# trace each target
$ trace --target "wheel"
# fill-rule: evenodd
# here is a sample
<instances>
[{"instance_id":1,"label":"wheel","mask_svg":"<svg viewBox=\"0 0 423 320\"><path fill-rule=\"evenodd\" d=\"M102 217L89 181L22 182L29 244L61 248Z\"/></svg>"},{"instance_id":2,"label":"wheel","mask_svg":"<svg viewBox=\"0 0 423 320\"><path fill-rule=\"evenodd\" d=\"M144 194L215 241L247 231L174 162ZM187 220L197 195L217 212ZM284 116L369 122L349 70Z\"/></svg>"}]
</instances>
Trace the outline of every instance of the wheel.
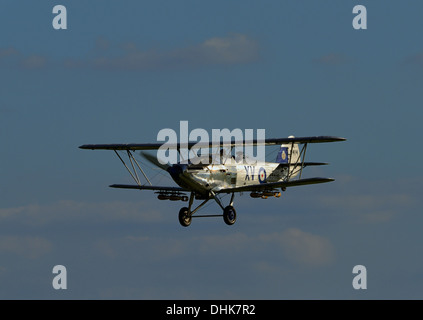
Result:
<instances>
[{"instance_id":1,"label":"wheel","mask_svg":"<svg viewBox=\"0 0 423 320\"><path fill-rule=\"evenodd\" d=\"M186 207L184 207L180 209L178 217L179 219L180 224L185 227L188 227L191 223L192 219L191 215L188 214L188 208Z\"/></svg>"},{"instance_id":2,"label":"wheel","mask_svg":"<svg viewBox=\"0 0 423 320\"><path fill-rule=\"evenodd\" d=\"M233 225L236 221L236 212L235 208L231 206L227 206L224 210L223 215L224 222L228 225Z\"/></svg>"}]
</instances>

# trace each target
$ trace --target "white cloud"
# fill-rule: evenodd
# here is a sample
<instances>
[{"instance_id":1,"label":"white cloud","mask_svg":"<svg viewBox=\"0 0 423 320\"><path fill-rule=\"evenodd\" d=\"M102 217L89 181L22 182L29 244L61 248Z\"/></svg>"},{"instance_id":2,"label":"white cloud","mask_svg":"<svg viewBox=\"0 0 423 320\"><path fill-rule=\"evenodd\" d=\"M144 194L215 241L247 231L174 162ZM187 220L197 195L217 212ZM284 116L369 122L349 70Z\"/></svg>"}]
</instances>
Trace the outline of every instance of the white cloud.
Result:
<instances>
[{"instance_id":1,"label":"white cloud","mask_svg":"<svg viewBox=\"0 0 423 320\"><path fill-rule=\"evenodd\" d=\"M256 42L245 35L239 34L233 34L224 38L214 37L203 42L199 47L203 56L204 62L228 64L246 63L254 61L258 59L258 46Z\"/></svg>"},{"instance_id":2,"label":"white cloud","mask_svg":"<svg viewBox=\"0 0 423 320\"><path fill-rule=\"evenodd\" d=\"M296 228L292 228L285 230L281 233L275 233L264 236L269 240L279 244L287 258L301 265L318 266L325 265L331 263L334 257L334 249L329 240L321 236L308 233Z\"/></svg>"},{"instance_id":3,"label":"white cloud","mask_svg":"<svg viewBox=\"0 0 423 320\"><path fill-rule=\"evenodd\" d=\"M319 197L321 203L330 206L345 206L353 209L374 208L378 208L382 206L392 207L393 206L407 206L413 204L414 202L413 198L407 194L385 194L379 195L371 194L363 194L351 195L353 194L344 195L340 195L332 196L328 195Z\"/></svg>"},{"instance_id":4,"label":"white cloud","mask_svg":"<svg viewBox=\"0 0 423 320\"><path fill-rule=\"evenodd\" d=\"M293 263L302 266L317 267L330 264L334 258L334 248L330 241L325 237L313 234L295 228L291 228L283 231L269 234L260 234L252 236L241 232L223 235L194 236L187 238L163 238L130 236L123 239L114 239L106 243L102 242L96 244L96 248L109 258L119 258L119 252L131 251L136 252L149 247L149 258L155 260L166 260L189 255L210 257L216 255L220 260L224 256L236 254L237 257L259 255L263 252L274 252L272 256L283 257ZM260 263L254 260L250 263L250 267L256 270L268 269L273 271L276 267L266 261L259 261Z\"/></svg>"},{"instance_id":5,"label":"white cloud","mask_svg":"<svg viewBox=\"0 0 423 320\"><path fill-rule=\"evenodd\" d=\"M184 242L181 239L164 237L158 238L147 236L123 236L125 237L113 238L98 238L92 245L95 251L110 259L118 259L129 252L143 252L143 260L158 261L169 260L186 255L187 251L192 249L192 245Z\"/></svg>"},{"instance_id":6,"label":"white cloud","mask_svg":"<svg viewBox=\"0 0 423 320\"><path fill-rule=\"evenodd\" d=\"M226 65L250 63L258 60L259 54L259 50L257 42L246 35L240 34L231 34L225 37L214 37L206 40L199 44L170 50L160 50L154 49L140 50L134 42L128 43L121 47L118 53L114 52L111 55L110 44L107 40L102 39L101 45L96 45L96 57L90 60L69 60L65 62L65 66L70 67L90 67L98 69L117 70L153 70L174 69L207 65L214 64Z\"/></svg>"},{"instance_id":7,"label":"white cloud","mask_svg":"<svg viewBox=\"0 0 423 320\"><path fill-rule=\"evenodd\" d=\"M329 240L323 237L302 231L294 228L290 228L280 232L276 232L268 234L259 234L255 236L250 236L239 232L223 236L219 235L202 237L193 241L198 243L198 248L201 253L206 254L221 252L237 252L235 253L245 252L249 250L257 252L261 252L267 248L272 247L276 250L279 248L284 256L291 261L303 265L310 265L315 266L328 264L333 260L334 250Z\"/></svg>"},{"instance_id":8,"label":"white cloud","mask_svg":"<svg viewBox=\"0 0 423 320\"><path fill-rule=\"evenodd\" d=\"M30 70L43 68L47 66L47 59L45 56L34 54L26 55L21 52L15 48L11 47L7 48L0 48L0 62L5 61L5 64L10 64L15 66L19 66L21 68Z\"/></svg>"},{"instance_id":9,"label":"white cloud","mask_svg":"<svg viewBox=\"0 0 423 320\"><path fill-rule=\"evenodd\" d=\"M259 47L257 41L243 34L233 33L223 37L214 37L197 44L168 50L161 50L153 48L147 49L140 49L135 42L129 42L119 46L113 45L106 38L98 38L94 44L93 57L84 59L77 59L69 58L61 63L68 68L90 68L106 70L131 70L135 71L152 70L164 70L197 67L207 65L229 65L250 63L258 60L259 56ZM25 54L12 47L7 48L0 48L0 62L4 61L8 63L12 61L12 65L29 70L33 70L42 69L54 64L48 57L31 53Z\"/></svg>"},{"instance_id":10,"label":"white cloud","mask_svg":"<svg viewBox=\"0 0 423 320\"><path fill-rule=\"evenodd\" d=\"M19 53L15 48L11 47L7 48L0 48L0 59L4 58L18 55Z\"/></svg>"},{"instance_id":11,"label":"white cloud","mask_svg":"<svg viewBox=\"0 0 423 320\"><path fill-rule=\"evenodd\" d=\"M163 214L158 210L150 207L147 202L143 201L137 202L121 202L117 201L109 202L81 202L68 200L61 201L42 205L36 204L32 204L24 206L0 209L0 221L6 221L16 222L28 225L46 225L46 224L66 221L68 222L73 221L88 222L97 221L106 222L115 221L138 222L147 222L154 223L163 221Z\"/></svg>"},{"instance_id":12,"label":"white cloud","mask_svg":"<svg viewBox=\"0 0 423 320\"><path fill-rule=\"evenodd\" d=\"M23 236L0 236L0 254L6 254L10 253L18 255L27 258L34 259L44 255L50 252L52 248L52 244L47 240L43 238L39 237Z\"/></svg>"},{"instance_id":13,"label":"white cloud","mask_svg":"<svg viewBox=\"0 0 423 320\"><path fill-rule=\"evenodd\" d=\"M47 64L47 60L44 56L36 55L31 55L21 60L21 66L26 69L37 69L45 67Z\"/></svg>"},{"instance_id":14,"label":"white cloud","mask_svg":"<svg viewBox=\"0 0 423 320\"><path fill-rule=\"evenodd\" d=\"M411 207L416 204L416 199L411 195L403 193L388 193L384 194L355 194L321 195L314 200L323 208L341 211L343 215L347 214L362 223L377 223L390 221L399 215L404 212L404 210Z\"/></svg>"}]
</instances>

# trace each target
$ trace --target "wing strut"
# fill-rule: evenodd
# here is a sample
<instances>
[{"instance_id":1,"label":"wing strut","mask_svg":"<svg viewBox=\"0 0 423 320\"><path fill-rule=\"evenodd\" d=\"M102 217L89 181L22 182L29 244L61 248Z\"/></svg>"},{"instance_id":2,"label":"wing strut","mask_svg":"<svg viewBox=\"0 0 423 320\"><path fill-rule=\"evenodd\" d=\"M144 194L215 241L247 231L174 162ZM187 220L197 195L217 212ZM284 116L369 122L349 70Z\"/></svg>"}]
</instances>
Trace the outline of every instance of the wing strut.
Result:
<instances>
[{"instance_id":1,"label":"wing strut","mask_svg":"<svg viewBox=\"0 0 423 320\"><path fill-rule=\"evenodd\" d=\"M115 153L121 161L134 180L138 185L139 186L141 186L141 182L137 173L137 171L134 165L135 162L135 164L143 175L144 177L150 185L151 186L152 184L141 167L138 163L137 161L130 150L126 150L127 152L128 157L131 163L132 168L132 172L130 169L122 158L116 150L114 150Z\"/></svg>"},{"instance_id":2,"label":"wing strut","mask_svg":"<svg viewBox=\"0 0 423 320\"><path fill-rule=\"evenodd\" d=\"M288 162L288 168L287 179L288 181L291 177L291 175L294 174L290 172L291 166L291 162L294 145L294 142L291 142L290 155L289 153ZM291 171L294 171L296 164L295 163L293 170Z\"/></svg>"},{"instance_id":3,"label":"wing strut","mask_svg":"<svg viewBox=\"0 0 423 320\"><path fill-rule=\"evenodd\" d=\"M304 167L305 159L306 152L308 143L306 141L302 147L299 155L295 163L291 164L290 162L292 158L292 157L294 142L291 144L291 148L289 157L289 161L287 179L288 180L296 173L298 172L297 167L300 166L299 171L300 171L299 175L299 179L301 179L302 171ZM291 171L291 166L293 166L292 170ZM298 160L302 159L301 162Z\"/></svg>"},{"instance_id":4,"label":"wing strut","mask_svg":"<svg viewBox=\"0 0 423 320\"><path fill-rule=\"evenodd\" d=\"M307 144L306 142L302 150L303 151L304 151L302 159L302 162L300 170L299 179L301 179L302 171L304 167L305 157L307 148ZM301 158L301 155L300 156Z\"/></svg>"}]
</instances>

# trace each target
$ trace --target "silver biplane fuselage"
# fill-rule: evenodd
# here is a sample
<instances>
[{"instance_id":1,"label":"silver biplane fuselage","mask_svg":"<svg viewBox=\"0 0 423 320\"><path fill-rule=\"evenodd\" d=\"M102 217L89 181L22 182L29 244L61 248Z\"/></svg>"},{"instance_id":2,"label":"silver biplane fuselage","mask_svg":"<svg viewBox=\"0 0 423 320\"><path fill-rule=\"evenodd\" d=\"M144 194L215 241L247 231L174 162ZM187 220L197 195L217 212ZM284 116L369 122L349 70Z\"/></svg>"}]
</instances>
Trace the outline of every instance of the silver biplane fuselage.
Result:
<instances>
[{"instance_id":1,"label":"silver biplane fuselage","mask_svg":"<svg viewBox=\"0 0 423 320\"><path fill-rule=\"evenodd\" d=\"M206 166L199 166L183 164L176 164L168 168L168 171L175 182L181 187L192 190L202 195L209 195L210 191L218 193L226 189L260 184L268 182L274 182L286 180L288 179L288 172L292 172L289 176L291 179L297 176L300 170L292 164L289 171L287 166L282 166L278 163L264 162L258 162L254 164L237 164L232 157L229 162L225 162L222 164L210 164Z\"/></svg>"}]
</instances>

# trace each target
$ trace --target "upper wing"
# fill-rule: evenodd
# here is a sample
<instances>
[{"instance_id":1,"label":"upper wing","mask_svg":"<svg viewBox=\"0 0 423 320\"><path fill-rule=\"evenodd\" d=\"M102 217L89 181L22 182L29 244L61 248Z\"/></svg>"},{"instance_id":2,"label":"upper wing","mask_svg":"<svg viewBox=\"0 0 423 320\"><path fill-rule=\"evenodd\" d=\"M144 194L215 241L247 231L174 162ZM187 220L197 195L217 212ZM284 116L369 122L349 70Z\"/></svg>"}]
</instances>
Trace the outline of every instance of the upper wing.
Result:
<instances>
[{"instance_id":1,"label":"upper wing","mask_svg":"<svg viewBox=\"0 0 423 320\"><path fill-rule=\"evenodd\" d=\"M189 149L195 146L199 148L226 147L232 147L236 146L236 141L224 142L191 142L171 144L167 143L141 143L119 144L88 144L82 145L78 148L84 149L99 150L156 150L165 144L166 147L170 149ZM245 145L277 145L285 143L321 143L328 142L345 141L345 138L329 136L315 136L311 137L278 138L276 138L261 140L254 139L254 140L241 141Z\"/></svg>"},{"instance_id":2,"label":"upper wing","mask_svg":"<svg viewBox=\"0 0 423 320\"><path fill-rule=\"evenodd\" d=\"M189 190L179 187L158 186L143 185L143 186L136 185L116 184L115 184L108 186L114 188L131 189L150 190L165 191L182 192L189 191Z\"/></svg>"},{"instance_id":3,"label":"upper wing","mask_svg":"<svg viewBox=\"0 0 423 320\"><path fill-rule=\"evenodd\" d=\"M270 183L264 183L252 185L236 187L234 188L221 189L218 193L229 193L236 192L255 191L259 191L270 190L275 188L279 188L297 186L313 184L324 183L334 181L334 179L330 178L323 178L318 177L314 178L310 178L288 181L282 181Z\"/></svg>"}]
</instances>

